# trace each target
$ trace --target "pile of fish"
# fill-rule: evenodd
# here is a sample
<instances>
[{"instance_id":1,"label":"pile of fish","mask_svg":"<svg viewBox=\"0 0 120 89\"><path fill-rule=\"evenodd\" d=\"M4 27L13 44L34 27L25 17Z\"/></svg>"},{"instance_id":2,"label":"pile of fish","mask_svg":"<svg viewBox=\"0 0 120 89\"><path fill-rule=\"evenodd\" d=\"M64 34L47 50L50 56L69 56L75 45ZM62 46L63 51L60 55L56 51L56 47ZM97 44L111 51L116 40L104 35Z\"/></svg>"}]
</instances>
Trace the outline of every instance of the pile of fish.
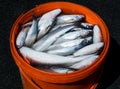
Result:
<instances>
[{"instance_id":1,"label":"pile of fish","mask_svg":"<svg viewBox=\"0 0 120 89\"><path fill-rule=\"evenodd\" d=\"M47 71L51 71L59 73L70 73L75 71L86 67L90 65L97 60L101 52L104 45L104 43L102 40L102 36L101 31L98 25L96 24L92 24L85 21L85 15L73 14L62 14L62 9L58 8L47 12L38 17L33 13L32 16L33 17L32 21L30 21L24 24L22 24L21 29L16 39L16 45L19 51L23 57L28 59L31 65L42 70Z\"/></svg>"}]
</instances>

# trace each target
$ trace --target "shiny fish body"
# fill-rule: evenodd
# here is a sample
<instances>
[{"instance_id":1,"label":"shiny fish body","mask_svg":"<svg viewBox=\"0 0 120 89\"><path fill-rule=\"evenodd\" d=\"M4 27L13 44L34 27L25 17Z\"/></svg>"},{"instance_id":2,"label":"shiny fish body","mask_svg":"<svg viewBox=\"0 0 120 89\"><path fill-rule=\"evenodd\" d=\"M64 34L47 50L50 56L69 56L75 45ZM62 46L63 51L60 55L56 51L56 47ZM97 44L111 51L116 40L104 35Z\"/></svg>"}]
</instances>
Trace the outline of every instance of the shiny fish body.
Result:
<instances>
[{"instance_id":1,"label":"shiny fish body","mask_svg":"<svg viewBox=\"0 0 120 89\"><path fill-rule=\"evenodd\" d=\"M22 25L22 28L31 27L32 23L34 22L32 21L31 21L27 23Z\"/></svg>"},{"instance_id":2,"label":"shiny fish body","mask_svg":"<svg viewBox=\"0 0 120 89\"><path fill-rule=\"evenodd\" d=\"M96 59L100 56L98 55L90 55L92 56L88 57L81 61L72 65L73 66L69 66L71 67L69 68L78 69L84 68L90 65L96 60L98 60Z\"/></svg>"},{"instance_id":3,"label":"shiny fish body","mask_svg":"<svg viewBox=\"0 0 120 89\"><path fill-rule=\"evenodd\" d=\"M89 23L81 23L81 26L88 29L92 29L94 25Z\"/></svg>"},{"instance_id":4,"label":"shiny fish body","mask_svg":"<svg viewBox=\"0 0 120 89\"><path fill-rule=\"evenodd\" d=\"M48 53L53 54L55 54L65 56L73 54L74 52L83 47L87 45L88 43L89 45L89 43L92 39L92 37L90 37L86 39L77 39L72 41L64 42L60 44L57 45L57 44L50 47ZM53 49L53 50L52 51L52 49Z\"/></svg>"},{"instance_id":5,"label":"shiny fish body","mask_svg":"<svg viewBox=\"0 0 120 89\"><path fill-rule=\"evenodd\" d=\"M51 32L61 27L63 27L69 25L74 25L74 23L69 23L65 24L61 24L53 26L53 28L51 28L50 32Z\"/></svg>"},{"instance_id":6,"label":"shiny fish body","mask_svg":"<svg viewBox=\"0 0 120 89\"><path fill-rule=\"evenodd\" d=\"M44 14L43 14L38 23L38 27L39 31L37 39L39 39L45 35L51 28L54 23L56 16L60 14L61 13L61 9L57 9L50 11Z\"/></svg>"},{"instance_id":7,"label":"shiny fish body","mask_svg":"<svg viewBox=\"0 0 120 89\"><path fill-rule=\"evenodd\" d=\"M30 62L30 63L43 64L65 64L69 65L80 61L84 59L85 57L74 58L64 57L62 56L49 54L44 52L40 52L36 51L31 48L29 48L24 46L19 49L19 50L22 55L24 58L28 58Z\"/></svg>"},{"instance_id":8,"label":"shiny fish body","mask_svg":"<svg viewBox=\"0 0 120 89\"><path fill-rule=\"evenodd\" d=\"M57 21L56 24L62 24L67 23L71 23L79 21L81 21L86 17L83 15L62 15L57 17Z\"/></svg>"},{"instance_id":9,"label":"shiny fish body","mask_svg":"<svg viewBox=\"0 0 120 89\"><path fill-rule=\"evenodd\" d=\"M34 49L38 51L45 51L54 41L55 43L55 40L63 34L65 33L74 27L75 26L70 25L66 25L68 26L60 27L60 28L53 31L49 33L40 40L35 43L32 47Z\"/></svg>"},{"instance_id":10,"label":"shiny fish body","mask_svg":"<svg viewBox=\"0 0 120 89\"><path fill-rule=\"evenodd\" d=\"M38 22L36 17L34 15L33 17L33 21L32 25L29 30L26 37L25 41L25 45L30 47L35 41L37 37L38 29Z\"/></svg>"},{"instance_id":11,"label":"shiny fish body","mask_svg":"<svg viewBox=\"0 0 120 89\"><path fill-rule=\"evenodd\" d=\"M22 29L19 33L16 40L16 44L18 48L22 47L24 45L25 39L27 35L27 33L30 28L31 27L25 27L27 28L22 28Z\"/></svg>"},{"instance_id":12,"label":"shiny fish body","mask_svg":"<svg viewBox=\"0 0 120 89\"><path fill-rule=\"evenodd\" d=\"M58 55L65 56L73 54L77 49L78 51L79 45L77 45L73 47L60 48L54 50L50 50L46 53Z\"/></svg>"},{"instance_id":13,"label":"shiny fish body","mask_svg":"<svg viewBox=\"0 0 120 89\"><path fill-rule=\"evenodd\" d=\"M91 44L84 47L80 49L74 53L74 56L78 56L90 54L95 53L99 50L101 49L99 48L102 48L104 44L103 42L99 42L97 43Z\"/></svg>"},{"instance_id":14,"label":"shiny fish body","mask_svg":"<svg viewBox=\"0 0 120 89\"><path fill-rule=\"evenodd\" d=\"M93 43L101 42L102 41L102 37L100 29L98 26L99 25L95 25L93 29Z\"/></svg>"},{"instance_id":15,"label":"shiny fish body","mask_svg":"<svg viewBox=\"0 0 120 89\"><path fill-rule=\"evenodd\" d=\"M80 36L79 31L73 31L75 32L70 32L65 34L57 39L54 44L62 43L63 42L76 39L77 38Z\"/></svg>"},{"instance_id":16,"label":"shiny fish body","mask_svg":"<svg viewBox=\"0 0 120 89\"><path fill-rule=\"evenodd\" d=\"M49 69L57 73L70 73L76 71L73 69L61 67L58 67L54 66Z\"/></svg>"},{"instance_id":17,"label":"shiny fish body","mask_svg":"<svg viewBox=\"0 0 120 89\"><path fill-rule=\"evenodd\" d=\"M89 29L90 30L86 29L88 30L81 28L74 28L71 30L75 31L79 31L79 33L80 37L84 37L89 36L93 34L93 31Z\"/></svg>"},{"instance_id":18,"label":"shiny fish body","mask_svg":"<svg viewBox=\"0 0 120 89\"><path fill-rule=\"evenodd\" d=\"M48 50L52 50L53 48L53 50L56 49L61 48L59 49L67 47L72 47L80 44L84 39L81 39L79 38L74 40L63 42L64 43L55 44L51 45L48 49Z\"/></svg>"},{"instance_id":19,"label":"shiny fish body","mask_svg":"<svg viewBox=\"0 0 120 89\"><path fill-rule=\"evenodd\" d=\"M22 28L31 27L31 26L33 22L34 21L30 21L22 25ZM40 20L41 17L38 17L37 20Z\"/></svg>"},{"instance_id":20,"label":"shiny fish body","mask_svg":"<svg viewBox=\"0 0 120 89\"><path fill-rule=\"evenodd\" d=\"M46 53L52 54L61 55L62 56L66 56L74 53L79 47L77 44L76 46L72 47L60 48L54 50L50 50Z\"/></svg>"},{"instance_id":21,"label":"shiny fish body","mask_svg":"<svg viewBox=\"0 0 120 89\"><path fill-rule=\"evenodd\" d=\"M81 48L90 44L93 43L93 37L91 36L84 38L84 40L81 44L82 47Z\"/></svg>"},{"instance_id":22,"label":"shiny fish body","mask_svg":"<svg viewBox=\"0 0 120 89\"><path fill-rule=\"evenodd\" d=\"M58 38L54 44L56 44L70 40L73 40L79 37L85 37L91 34L92 32L92 30L81 30L78 28L73 28L73 30L76 29L75 31L67 33L59 38ZM79 29L79 30L78 31L78 29Z\"/></svg>"}]
</instances>

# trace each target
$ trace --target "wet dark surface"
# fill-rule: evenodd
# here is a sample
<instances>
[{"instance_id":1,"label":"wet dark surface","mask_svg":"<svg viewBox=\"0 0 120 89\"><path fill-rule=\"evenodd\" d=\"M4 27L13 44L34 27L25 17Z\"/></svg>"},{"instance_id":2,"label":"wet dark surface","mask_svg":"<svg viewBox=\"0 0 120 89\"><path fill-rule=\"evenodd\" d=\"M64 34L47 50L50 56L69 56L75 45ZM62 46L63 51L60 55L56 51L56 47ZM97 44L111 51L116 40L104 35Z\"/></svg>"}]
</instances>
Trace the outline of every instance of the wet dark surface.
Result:
<instances>
[{"instance_id":1,"label":"wet dark surface","mask_svg":"<svg viewBox=\"0 0 120 89\"><path fill-rule=\"evenodd\" d=\"M18 17L22 13L27 11L42 3L53 1L54 0L8 0L0 0L0 89L22 89L22 84L18 68L14 61L10 51L9 40L10 31L12 26L14 22ZM89 8L98 14L105 22L109 29L111 40L110 46L107 58L105 62L105 65L102 77L101 78L100 83L97 88L98 89L120 89L120 64L119 60L120 58L119 54L120 56L119 50L120 52L120 14L120 7L119 5L120 1L118 0L65 0L63 1L68 1L83 5Z\"/></svg>"}]
</instances>

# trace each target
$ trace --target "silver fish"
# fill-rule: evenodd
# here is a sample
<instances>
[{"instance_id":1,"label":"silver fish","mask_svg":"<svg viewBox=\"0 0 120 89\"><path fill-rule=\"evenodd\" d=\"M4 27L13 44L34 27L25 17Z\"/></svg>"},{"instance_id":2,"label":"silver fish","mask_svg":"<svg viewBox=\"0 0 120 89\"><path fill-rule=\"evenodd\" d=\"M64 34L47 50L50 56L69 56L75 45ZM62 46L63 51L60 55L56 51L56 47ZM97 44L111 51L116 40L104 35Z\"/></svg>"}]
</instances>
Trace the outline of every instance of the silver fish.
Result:
<instances>
[{"instance_id":1,"label":"silver fish","mask_svg":"<svg viewBox=\"0 0 120 89\"><path fill-rule=\"evenodd\" d=\"M47 53L60 55L64 56L69 55L73 53L81 47L79 46L80 44L84 39L78 39L76 40L71 41L60 43L62 44L58 44L50 46L50 49L49 47Z\"/></svg>"},{"instance_id":2,"label":"silver fish","mask_svg":"<svg viewBox=\"0 0 120 89\"><path fill-rule=\"evenodd\" d=\"M50 29L54 23L56 16L60 14L61 13L61 9L57 9L50 11L44 14L43 14L38 23L38 27L39 31L37 39L39 39L45 35Z\"/></svg>"},{"instance_id":3,"label":"silver fish","mask_svg":"<svg viewBox=\"0 0 120 89\"><path fill-rule=\"evenodd\" d=\"M99 56L100 55L92 55L88 57L87 57L83 60L74 64L71 66L69 66L69 68L78 69L84 68L90 65L94 62L95 62L95 59L96 61Z\"/></svg>"},{"instance_id":4,"label":"silver fish","mask_svg":"<svg viewBox=\"0 0 120 89\"><path fill-rule=\"evenodd\" d=\"M60 37L56 40L54 44L57 44L68 41L73 40L79 37L79 31L75 31L73 32L69 32Z\"/></svg>"},{"instance_id":5,"label":"silver fish","mask_svg":"<svg viewBox=\"0 0 120 89\"><path fill-rule=\"evenodd\" d=\"M84 38L83 42L81 44L81 48L90 44L93 43L93 37L91 36Z\"/></svg>"},{"instance_id":6,"label":"silver fish","mask_svg":"<svg viewBox=\"0 0 120 89\"><path fill-rule=\"evenodd\" d=\"M38 30L38 23L37 19L33 14L33 22L31 27L27 34L25 41L25 45L27 46L31 46L35 41L37 36Z\"/></svg>"},{"instance_id":7,"label":"silver fish","mask_svg":"<svg viewBox=\"0 0 120 89\"><path fill-rule=\"evenodd\" d=\"M75 71L74 69L66 68L62 67L58 67L54 66L49 69L57 73L71 73Z\"/></svg>"},{"instance_id":8,"label":"silver fish","mask_svg":"<svg viewBox=\"0 0 120 89\"><path fill-rule=\"evenodd\" d=\"M65 64L70 65L74 63L78 62L84 59L86 57L73 58L65 57L57 55L49 54L44 52L40 52L36 51L31 48L23 46L23 48L22 46L19 50L21 54L24 58L28 58L30 62L30 63L43 64Z\"/></svg>"},{"instance_id":9,"label":"silver fish","mask_svg":"<svg viewBox=\"0 0 120 89\"><path fill-rule=\"evenodd\" d=\"M83 23L82 21L81 26L88 29L92 29L94 25L89 23L84 23L86 22Z\"/></svg>"},{"instance_id":10,"label":"silver fish","mask_svg":"<svg viewBox=\"0 0 120 89\"><path fill-rule=\"evenodd\" d=\"M80 30L79 28L73 28L72 30L77 29L77 30L73 31L73 32L69 32L69 33L67 33L64 35L60 37L55 42L54 44L58 44L58 43L65 42L65 41L73 40L79 37L85 37L92 33L92 30ZM79 30L78 29L79 29Z\"/></svg>"},{"instance_id":11,"label":"silver fish","mask_svg":"<svg viewBox=\"0 0 120 89\"><path fill-rule=\"evenodd\" d=\"M61 27L49 33L41 39L35 43L32 47L34 49L38 51L46 51L44 50L48 49L49 46L54 42L55 42L56 39L66 32L75 27L71 25L66 25L68 26Z\"/></svg>"},{"instance_id":12,"label":"silver fish","mask_svg":"<svg viewBox=\"0 0 120 89\"><path fill-rule=\"evenodd\" d=\"M30 21L22 25L22 28L31 27L33 22L34 21ZM41 17L38 17L37 20L40 20Z\"/></svg>"},{"instance_id":13,"label":"silver fish","mask_svg":"<svg viewBox=\"0 0 120 89\"><path fill-rule=\"evenodd\" d=\"M53 50L46 51L48 52L46 53L52 54L64 56L70 55L75 52L77 47L75 49L75 46L73 47L60 48Z\"/></svg>"},{"instance_id":14,"label":"silver fish","mask_svg":"<svg viewBox=\"0 0 120 89\"><path fill-rule=\"evenodd\" d=\"M25 27L27 28L22 28L22 29L19 33L16 40L16 44L18 48L22 47L24 45L25 39L27 35L28 31L30 28L31 27Z\"/></svg>"},{"instance_id":15,"label":"silver fish","mask_svg":"<svg viewBox=\"0 0 120 89\"><path fill-rule=\"evenodd\" d=\"M71 30L75 31L79 31L80 37L82 37L91 36L93 33L94 32L90 29L78 28L74 28Z\"/></svg>"},{"instance_id":16,"label":"silver fish","mask_svg":"<svg viewBox=\"0 0 120 89\"><path fill-rule=\"evenodd\" d=\"M71 55L72 54L76 51L85 46L88 44L89 44L89 43L92 39L92 37L85 39L77 39L72 41L64 42L63 43L50 46L51 47L47 49L49 49L47 52L51 54L55 54L63 56Z\"/></svg>"},{"instance_id":17,"label":"silver fish","mask_svg":"<svg viewBox=\"0 0 120 89\"><path fill-rule=\"evenodd\" d=\"M99 48L102 48L104 44L103 42L99 42L97 43L91 44L84 47L80 49L73 54L75 56L79 56L86 55L90 54L95 53L99 50L101 49Z\"/></svg>"},{"instance_id":18,"label":"silver fish","mask_svg":"<svg viewBox=\"0 0 120 89\"><path fill-rule=\"evenodd\" d=\"M28 22L22 25L22 28L29 27L32 25L33 21L29 21L31 22Z\"/></svg>"},{"instance_id":19,"label":"silver fish","mask_svg":"<svg viewBox=\"0 0 120 89\"><path fill-rule=\"evenodd\" d=\"M49 47L48 50L52 50L60 48L60 49L63 48L72 47L80 44L84 39L79 38L74 40L63 42L58 44L54 44Z\"/></svg>"},{"instance_id":20,"label":"silver fish","mask_svg":"<svg viewBox=\"0 0 120 89\"><path fill-rule=\"evenodd\" d=\"M57 21L56 24L60 24L69 23L80 21L81 21L86 17L83 15L61 15L57 17Z\"/></svg>"},{"instance_id":21,"label":"silver fish","mask_svg":"<svg viewBox=\"0 0 120 89\"><path fill-rule=\"evenodd\" d=\"M74 23L66 23L68 24L64 24L54 25L52 29L51 27L50 33L51 32L61 27L63 27L69 25L74 25Z\"/></svg>"},{"instance_id":22,"label":"silver fish","mask_svg":"<svg viewBox=\"0 0 120 89\"><path fill-rule=\"evenodd\" d=\"M93 29L93 43L101 42L102 41L102 37L100 29L98 25L95 25Z\"/></svg>"}]
</instances>

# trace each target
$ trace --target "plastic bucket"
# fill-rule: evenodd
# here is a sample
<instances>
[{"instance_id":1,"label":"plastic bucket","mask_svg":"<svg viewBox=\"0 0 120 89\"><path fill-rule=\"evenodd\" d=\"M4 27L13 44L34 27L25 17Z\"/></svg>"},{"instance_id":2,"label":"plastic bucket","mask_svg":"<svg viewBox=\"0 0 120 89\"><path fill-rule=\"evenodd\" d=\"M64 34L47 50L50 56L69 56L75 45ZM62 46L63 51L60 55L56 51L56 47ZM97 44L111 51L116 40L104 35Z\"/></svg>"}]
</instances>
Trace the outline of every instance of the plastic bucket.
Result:
<instances>
[{"instance_id":1,"label":"plastic bucket","mask_svg":"<svg viewBox=\"0 0 120 89\"><path fill-rule=\"evenodd\" d=\"M21 76L21 78L23 86L24 89L43 89L39 87L31 80L31 78L26 75L22 70L22 69L19 68Z\"/></svg>"},{"instance_id":2,"label":"plastic bucket","mask_svg":"<svg viewBox=\"0 0 120 89\"><path fill-rule=\"evenodd\" d=\"M50 3L46 3L39 5L27 12L18 17L18 18L13 25L11 30L10 37L10 46L12 55L18 67L22 69L24 73L38 85L43 89L95 89L98 83L98 78L101 74L101 69L104 65L104 62L107 55L109 49L109 45L110 41L109 33L108 29L106 25L99 15L94 12L86 7L81 5L69 2L48 2ZM25 61L18 51L18 50L15 44L16 39L17 35L21 29L19 24L23 24L31 20L32 20L32 12L33 12L38 16L39 16L44 13L51 10L55 9L57 8L61 8L65 14L84 14L86 17L86 21L93 24L98 24L101 29L101 31L104 43L104 47L98 59L91 65L87 67L69 74L62 74L47 72L37 69L33 67L27 62ZM28 84L28 88L26 87L25 89L30 89ZM34 88L32 89L36 89L38 88Z\"/></svg>"},{"instance_id":3,"label":"plastic bucket","mask_svg":"<svg viewBox=\"0 0 120 89\"><path fill-rule=\"evenodd\" d=\"M101 77L101 75L103 68L100 69L88 77L79 81L74 82L70 83L61 84L59 83L53 83L42 81L35 79L35 80L30 77L29 75L25 74L26 73L22 70L19 71L22 71L21 75L23 76L21 76L23 83L23 85L24 89L56 89L54 88L61 89L95 89L97 87L99 78Z\"/></svg>"}]
</instances>

